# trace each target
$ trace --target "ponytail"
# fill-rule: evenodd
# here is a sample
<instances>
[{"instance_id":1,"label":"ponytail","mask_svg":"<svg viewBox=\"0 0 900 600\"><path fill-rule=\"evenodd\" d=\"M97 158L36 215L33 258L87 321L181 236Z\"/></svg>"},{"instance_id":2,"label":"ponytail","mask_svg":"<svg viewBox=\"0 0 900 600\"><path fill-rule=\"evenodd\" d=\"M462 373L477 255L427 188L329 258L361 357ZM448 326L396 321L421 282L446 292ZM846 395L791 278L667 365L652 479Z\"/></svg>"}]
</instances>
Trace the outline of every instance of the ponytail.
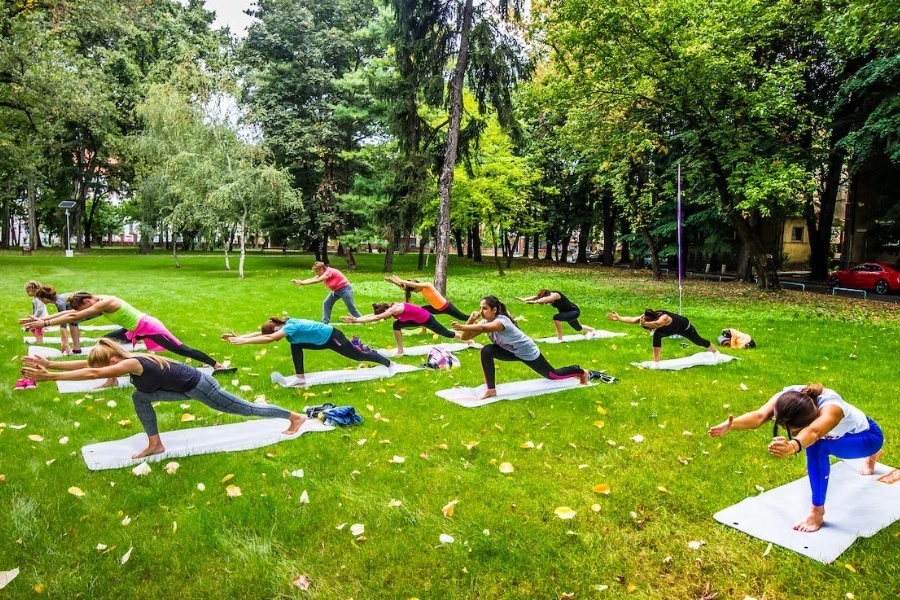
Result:
<instances>
[{"instance_id":1,"label":"ponytail","mask_svg":"<svg viewBox=\"0 0 900 600\"><path fill-rule=\"evenodd\" d=\"M287 319L283 319L279 317L271 316L268 321L261 326L261 333L265 335L269 335L279 330L287 323Z\"/></svg>"}]
</instances>

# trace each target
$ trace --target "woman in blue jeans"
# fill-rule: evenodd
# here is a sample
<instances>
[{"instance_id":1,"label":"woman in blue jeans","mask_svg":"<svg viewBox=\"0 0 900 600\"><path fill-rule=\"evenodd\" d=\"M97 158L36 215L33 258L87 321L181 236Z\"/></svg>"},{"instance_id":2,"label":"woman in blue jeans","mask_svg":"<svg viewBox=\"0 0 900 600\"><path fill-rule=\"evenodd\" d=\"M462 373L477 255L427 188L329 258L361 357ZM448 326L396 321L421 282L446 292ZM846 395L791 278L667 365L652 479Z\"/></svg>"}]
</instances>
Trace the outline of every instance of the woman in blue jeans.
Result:
<instances>
[{"instance_id":1,"label":"woman in blue jeans","mask_svg":"<svg viewBox=\"0 0 900 600\"><path fill-rule=\"evenodd\" d=\"M860 474L873 475L877 461L882 457L883 434L876 422L845 401L833 390L825 388L819 383L806 386L790 386L774 396L760 408L735 418L730 414L727 420L709 430L709 436L721 437L732 429L756 429L770 420L774 420L774 437L768 448L769 453L779 458L796 454L806 448L807 466L812 495L812 506L809 515L793 527L796 531L815 532L824 524L824 506L830 472L830 456L845 459L866 458ZM787 438L778 435L777 426L785 427Z\"/></svg>"},{"instance_id":2,"label":"woman in blue jeans","mask_svg":"<svg viewBox=\"0 0 900 600\"><path fill-rule=\"evenodd\" d=\"M158 430L156 413L151 403L159 401L181 401L195 399L218 411L238 415L289 419L290 425L282 434L291 435L296 433L305 420L304 416L273 405L258 405L247 402L221 389L214 378L186 364L155 356L134 355L127 353L116 343L101 338L84 361L51 362L42 357L23 357L27 366L21 370L23 374L36 381L83 380L118 377L128 375L136 388L132 395L135 410L148 436L148 447L131 458L136 459L165 452ZM60 372L51 372L47 369L52 369Z\"/></svg>"}]
</instances>

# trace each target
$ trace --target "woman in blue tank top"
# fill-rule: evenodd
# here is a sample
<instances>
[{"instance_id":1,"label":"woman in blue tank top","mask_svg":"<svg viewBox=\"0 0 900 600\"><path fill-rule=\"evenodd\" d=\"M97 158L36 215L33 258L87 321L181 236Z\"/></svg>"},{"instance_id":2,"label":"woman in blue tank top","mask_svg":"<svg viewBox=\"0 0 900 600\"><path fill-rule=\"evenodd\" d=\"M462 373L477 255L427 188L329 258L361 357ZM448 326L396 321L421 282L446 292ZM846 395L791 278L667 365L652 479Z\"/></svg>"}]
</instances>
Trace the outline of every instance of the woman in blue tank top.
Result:
<instances>
[{"instance_id":1,"label":"woman in blue tank top","mask_svg":"<svg viewBox=\"0 0 900 600\"><path fill-rule=\"evenodd\" d=\"M140 356L127 353L115 342L101 338L90 352L87 360L51 362L42 357L23 357L26 366L21 372L35 381L72 381L102 378L115 378L128 375L136 388L132 395L135 410L148 437L147 449L132 456L132 460L163 453L165 449L159 434L156 415L152 403L159 401L171 401L198 400L215 410L235 415L289 419L290 425L283 433L288 436L296 433L307 417L274 405L249 403L223 390L213 377L186 364L155 356Z\"/></svg>"}]
</instances>

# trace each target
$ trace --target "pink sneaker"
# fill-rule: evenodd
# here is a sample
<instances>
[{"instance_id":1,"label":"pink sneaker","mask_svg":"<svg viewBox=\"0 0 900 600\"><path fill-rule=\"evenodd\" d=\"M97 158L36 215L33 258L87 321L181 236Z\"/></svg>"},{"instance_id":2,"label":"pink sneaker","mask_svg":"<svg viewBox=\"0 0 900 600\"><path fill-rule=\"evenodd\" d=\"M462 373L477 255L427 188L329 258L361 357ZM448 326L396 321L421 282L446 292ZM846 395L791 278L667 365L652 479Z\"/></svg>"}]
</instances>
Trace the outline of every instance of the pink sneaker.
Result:
<instances>
[{"instance_id":1,"label":"pink sneaker","mask_svg":"<svg viewBox=\"0 0 900 600\"><path fill-rule=\"evenodd\" d=\"M24 379L25 385L25 389L36 389L37 387L36 383L34 380L28 379Z\"/></svg>"},{"instance_id":2,"label":"pink sneaker","mask_svg":"<svg viewBox=\"0 0 900 600\"><path fill-rule=\"evenodd\" d=\"M26 389L26 379L19 379L17 381L14 389L17 390L22 390Z\"/></svg>"}]
</instances>

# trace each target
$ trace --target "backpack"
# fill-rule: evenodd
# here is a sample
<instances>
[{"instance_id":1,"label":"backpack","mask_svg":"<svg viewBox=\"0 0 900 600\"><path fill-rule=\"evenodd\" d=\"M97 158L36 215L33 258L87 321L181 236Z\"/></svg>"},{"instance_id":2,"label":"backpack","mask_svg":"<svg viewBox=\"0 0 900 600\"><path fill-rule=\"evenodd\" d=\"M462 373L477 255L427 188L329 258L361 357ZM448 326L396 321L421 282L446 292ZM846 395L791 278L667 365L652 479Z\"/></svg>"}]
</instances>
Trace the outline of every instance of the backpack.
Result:
<instances>
[{"instance_id":1,"label":"backpack","mask_svg":"<svg viewBox=\"0 0 900 600\"><path fill-rule=\"evenodd\" d=\"M436 346L430 349L424 366L431 369L440 370L442 369L447 370L460 365L459 359L454 356L450 352L443 348Z\"/></svg>"},{"instance_id":2,"label":"backpack","mask_svg":"<svg viewBox=\"0 0 900 600\"><path fill-rule=\"evenodd\" d=\"M353 406L341 406L330 408L322 412L321 416L327 425L348 426L355 425L363 422L363 418L356 413Z\"/></svg>"},{"instance_id":3,"label":"backpack","mask_svg":"<svg viewBox=\"0 0 900 600\"><path fill-rule=\"evenodd\" d=\"M319 418L326 411L335 407L335 405L331 403L325 403L318 405L306 407L302 410L308 418Z\"/></svg>"}]
</instances>

